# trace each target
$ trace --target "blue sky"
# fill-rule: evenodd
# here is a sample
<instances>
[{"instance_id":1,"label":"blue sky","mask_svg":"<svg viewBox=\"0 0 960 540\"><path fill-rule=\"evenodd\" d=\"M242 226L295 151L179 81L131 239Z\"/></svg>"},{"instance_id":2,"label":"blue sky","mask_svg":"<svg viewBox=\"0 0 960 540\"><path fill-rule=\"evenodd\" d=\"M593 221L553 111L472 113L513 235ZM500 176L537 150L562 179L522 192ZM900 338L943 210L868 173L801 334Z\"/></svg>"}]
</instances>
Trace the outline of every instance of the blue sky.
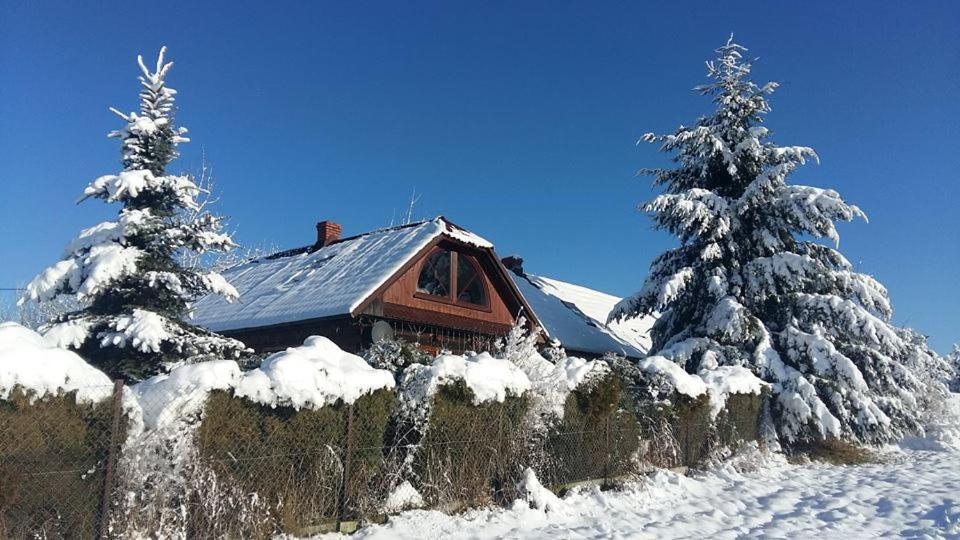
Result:
<instances>
[{"instance_id":1,"label":"blue sky","mask_svg":"<svg viewBox=\"0 0 960 540\"><path fill-rule=\"evenodd\" d=\"M529 270L624 295L640 287L651 259L674 243L635 208L653 195L648 179L635 177L635 170L667 162L654 146L634 144L642 132L666 132L709 111L709 102L689 90L704 80L703 63L731 32L758 57L756 79L782 81L768 122L778 143L814 146L823 160L794 174L793 182L833 188L866 211L871 221L841 226L841 249L859 270L874 275L889 287L897 323L918 327L944 353L960 336L960 149L960 35L958 2L603 2L465 2L157 3L6 2L0 5L0 171L3 189L0 199L0 287L19 286L60 256L64 244L80 229L111 217L117 210L99 202L73 203L88 180L117 170L119 149L105 134L120 125L107 106L133 111L136 105L136 53L151 57L166 43L176 64L168 80L179 92L179 120L193 136L174 169L195 170L203 153L215 171L222 213L227 214L240 243L294 246L312 242L316 220L333 219L350 235L401 220L412 192L419 194L415 218L442 214L494 241L500 254L521 253Z\"/></svg>"}]
</instances>

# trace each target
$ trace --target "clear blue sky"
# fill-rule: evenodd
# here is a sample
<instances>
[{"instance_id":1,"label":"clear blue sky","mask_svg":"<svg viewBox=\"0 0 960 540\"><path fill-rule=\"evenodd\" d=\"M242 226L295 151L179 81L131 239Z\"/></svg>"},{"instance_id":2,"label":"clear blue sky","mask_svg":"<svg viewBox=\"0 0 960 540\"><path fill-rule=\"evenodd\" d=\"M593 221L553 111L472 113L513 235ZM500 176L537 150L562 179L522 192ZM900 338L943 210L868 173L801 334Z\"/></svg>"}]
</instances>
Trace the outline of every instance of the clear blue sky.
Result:
<instances>
[{"instance_id":1,"label":"clear blue sky","mask_svg":"<svg viewBox=\"0 0 960 540\"><path fill-rule=\"evenodd\" d=\"M294 246L312 242L317 219L340 221L349 235L401 219L412 191L421 195L415 217L443 215L493 240L500 254L521 253L529 270L624 295L640 287L651 259L674 243L635 208L653 194L647 179L633 176L637 169L666 162L653 146L633 144L644 131L668 131L709 111L709 103L689 90L704 80L703 63L731 32L758 57L757 79L782 81L769 122L778 143L814 146L824 162L803 168L792 181L836 189L867 212L872 221L841 226L842 250L860 270L874 275L890 288L897 323L918 327L941 352L960 337L960 39L959 2L458 2L162 3L0 2L0 261L0 287L21 285L60 256L64 244L80 229L113 216L115 209L99 202L73 203L88 180L118 170L118 145L104 135L120 123L106 107L136 108L136 53L151 57L166 43L176 64L168 80L179 92L179 118L193 137L177 167L188 170L198 166L202 150L215 170L222 203L240 243Z\"/></svg>"}]
</instances>

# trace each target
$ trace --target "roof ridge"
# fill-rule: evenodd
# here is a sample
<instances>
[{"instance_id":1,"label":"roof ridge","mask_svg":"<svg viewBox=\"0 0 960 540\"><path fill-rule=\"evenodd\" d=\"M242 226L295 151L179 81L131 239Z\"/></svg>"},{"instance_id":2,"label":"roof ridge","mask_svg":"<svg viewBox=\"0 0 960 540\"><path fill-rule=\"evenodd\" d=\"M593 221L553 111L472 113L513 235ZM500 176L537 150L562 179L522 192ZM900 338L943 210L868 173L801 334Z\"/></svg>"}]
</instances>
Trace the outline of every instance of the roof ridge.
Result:
<instances>
[{"instance_id":1,"label":"roof ridge","mask_svg":"<svg viewBox=\"0 0 960 540\"><path fill-rule=\"evenodd\" d=\"M317 248L316 244L312 244L288 249L247 261L242 264L259 260L274 260L291 256L319 251L326 247L357 239L366 236L399 230L419 226L429 222L441 220L447 223L451 223L441 215L431 219L425 219L413 222L383 227L369 231L362 232L354 235L337 239L324 246Z\"/></svg>"}]
</instances>

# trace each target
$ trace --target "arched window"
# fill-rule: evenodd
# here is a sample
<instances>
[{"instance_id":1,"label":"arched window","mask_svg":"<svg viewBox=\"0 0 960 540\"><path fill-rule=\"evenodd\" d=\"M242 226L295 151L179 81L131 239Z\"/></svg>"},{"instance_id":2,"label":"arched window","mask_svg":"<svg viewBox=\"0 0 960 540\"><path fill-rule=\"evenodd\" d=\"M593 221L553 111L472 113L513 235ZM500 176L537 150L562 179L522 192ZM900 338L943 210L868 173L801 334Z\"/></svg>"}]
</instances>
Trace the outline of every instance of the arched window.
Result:
<instances>
[{"instance_id":1,"label":"arched window","mask_svg":"<svg viewBox=\"0 0 960 540\"><path fill-rule=\"evenodd\" d=\"M430 296L437 300L464 305L487 307L487 294L482 275L478 265L471 256L443 248L434 251L424 260L418 279L417 290L418 294Z\"/></svg>"},{"instance_id":2,"label":"arched window","mask_svg":"<svg viewBox=\"0 0 960 540\"><path fill-rule=\"evenodd\" d=\"M481 275L472 261L466 256L459 256L457 266L457 301L477 305L486 305L486 296Z\"/></svg>"},{"instance_id":3,"label":"arched window","mask_svg":"<svg viewBox=\"0 0 960 540\"><path fill-rule=\"evenodd\" d=\"M446 250L436 250L426 259L419 276L417 290L419 292L433 296L444 297L448 297L451 289L451 252Z\"/></svg>"}]
</instances>

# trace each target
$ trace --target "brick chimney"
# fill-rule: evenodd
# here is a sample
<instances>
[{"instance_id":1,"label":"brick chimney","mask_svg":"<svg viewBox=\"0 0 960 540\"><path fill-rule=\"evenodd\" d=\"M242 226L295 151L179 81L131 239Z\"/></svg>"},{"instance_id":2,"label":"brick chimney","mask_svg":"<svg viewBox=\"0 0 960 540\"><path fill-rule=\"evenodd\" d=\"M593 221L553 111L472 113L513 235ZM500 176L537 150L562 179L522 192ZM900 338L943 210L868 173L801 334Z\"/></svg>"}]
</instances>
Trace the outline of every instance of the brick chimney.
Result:
<instances>
[{"instance_id":1,"label":"brick chimney","mask_svg":"<svg viewBox=\"0 0 960 540\"><path fill-rule=\"evenodd\" d=\"M317 233L317 239L314 247L317 249L324 247L340 239L342 231L342 226L335 222L325 220L317 223L316 225Z\"/></svg>"}]
</instances>

